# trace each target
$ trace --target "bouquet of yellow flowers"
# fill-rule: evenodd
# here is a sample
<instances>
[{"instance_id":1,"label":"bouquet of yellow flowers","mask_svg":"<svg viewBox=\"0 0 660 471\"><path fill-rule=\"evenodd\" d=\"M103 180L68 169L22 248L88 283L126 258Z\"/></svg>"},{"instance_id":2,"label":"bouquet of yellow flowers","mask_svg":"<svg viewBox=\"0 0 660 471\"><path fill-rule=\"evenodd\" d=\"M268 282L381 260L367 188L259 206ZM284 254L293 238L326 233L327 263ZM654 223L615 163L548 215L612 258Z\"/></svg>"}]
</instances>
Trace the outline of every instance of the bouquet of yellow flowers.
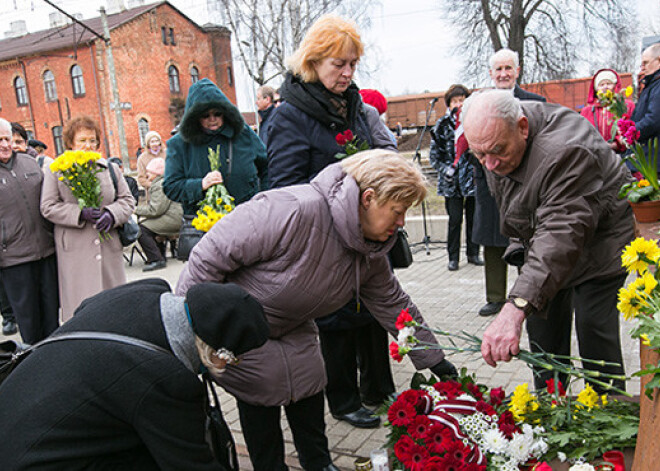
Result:
<instances>
[{"instance_id":1,"label":"bouquet of yellow flowers","mask_svg":"<svg viewBox=\"0 0 660 471\"><path fill-rule=\"evenodd\" d=\"M54 173L60 173L59 180L69 187L77 201L81 210L86 207L99 208L102 200L101 196L100 183L96 175L103 170L97 167L95 163L101 158L101 155L95 152L77 151L65 151L50 164L50 170Z\"/></svg>"},{"instance_id":2,"label":"bouquet of yellow flowers","mask_svg":"<svg viewBox=\"0 0 660 471\"><path fill-rule=\"evenodd\" d=\"M660 249L656 241L640 238L636 239L624 249L622 256L622 263L629 273L637 272L639 276L625 288L621 288L618 295L619 302L617 307L626 319L636 319L639 324L631 331L631 336L640 338L643 344L655 351L660 351L660 288L658 284L660 257ZM654 389L660 387L660 364L656 365L642 365L642 370L634 374L634 376L653 375L653 379L646 384L646 395L651 398Z\"/></svg>"},{"instance_id":3,"label":"bouquet of yellow flowers","mask_svg":"<svg viewBox=\"0 0 660 471\"><path fill-rule=\"evenodd\" d=\"M206 190L205 198L199 204L201 208L197 212L197 216L193 219L192 224L194 228L203 232L208 232L216 222L229 213L235 208L234 199L228 192L224 184L220 183L212 186ZM212 171L217 171L220 167L220 147L219 144L214 152L210 147L208 157Z\"/></svg>"}]
</instances>

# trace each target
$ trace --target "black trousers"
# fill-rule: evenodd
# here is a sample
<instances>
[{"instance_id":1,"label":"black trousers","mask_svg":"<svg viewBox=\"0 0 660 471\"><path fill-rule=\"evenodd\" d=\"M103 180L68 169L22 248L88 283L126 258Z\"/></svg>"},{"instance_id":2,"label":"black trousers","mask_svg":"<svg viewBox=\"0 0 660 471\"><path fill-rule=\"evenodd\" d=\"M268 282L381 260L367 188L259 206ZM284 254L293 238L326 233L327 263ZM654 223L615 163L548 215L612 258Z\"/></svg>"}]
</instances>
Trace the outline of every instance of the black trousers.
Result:
<instances>
[{"instance_id":1,"label":"black trousers","mask_svg":"<svg viewBox=\"0 0 660 471\"><path fill-rule=\"evenodd\" d=\"M614 374L623 374L624 372L619 332L619 313L616 307L618 290L624 285L626 274L603 280L591 280L575 287L562 290L551 300L548 309L547 320L535 315L526 319L531 351L544 351L564 355L570 355L571 333L574 312L580 357L617 363L622 366L598 366L588 363L583 364L583 368ZM535 387L539 389L547 387L545 381L554 377L554 372L546 370L538 370L539 376L535 375ZM618 380L613 383L616 388L625 390L625 381ZM600 393L607 392L602 388L592 383L595 390ZM559 379L566 385L566 375L560 375Z\"/></svg>"},{"instance_id":2,"label":"black trousers","mask_svg":"<svg viewBox=\"0 0 660 471\"><path fill-rule=\"evenodd\" d=\"M389 361L387 332L373 318L371 322L361 327L339 330L320 330L319 335L328 381L325 391L331 413L335 415L341 415L353 412L362 407L362 402L379 403L395 392L395 388ZM359 385L358 387L358 368L360 372Z\"/></svg>"},{"instance_id":3,"label":"black trousers","mask_svg":"<svg viewBox=\"0 0 660 471\"><path fill-rule=\"evenodd\" d=\"M7 322L16 322L12 307L7 296L1 277L0 279L0 312L2 316L3 320L3 325Z\"/></svg>"},{"instance_id":4,"label":"black trousers","mask_svg":"<svg viewBox=\"0 0 660 471\"><path fill-rule=\"evenodd\" d=\"M165 260L164 251L165 253L165 247L164 243L158 243L155 238L158 234L152 231L141 224L139 224L141 231L138 241L147 258L146 263L148 263Z\"/></svg>"},{"instance_id":5,"label":"black trousers","mask_svg":"<svg viewBox=\"0 0 660 471\"><path fill-rule=\"evenodd\" d=\"M506 263L502 258L507 247L484 246L484 260L485 264L484 269L485 276L486 296L487 302L505 302L507 295L507 284L508 268Z\"/></svg>"},{"instance_id":6,"label":"black trousers","mask_svg":"<svg viewBox=\"0 0 660 471\"><path fill-rule=\"evenodd\" d=\"M445 197L445 207L449 217L448 226L448 243L447 247L449 260L458 261L460 250L460 238L463 219L463 213L465 210L466 234L466 252L467 256L475 256L479 255L479 245L472 242L472 233L475 205L475 198L472 196L464 197Z\"/></svg>"},{"instance_id":7,"label":"black trousers","mask_svg":"<svg viewBox=\"0 0 660 471\"><path fill-rule=\"evenodd\" d=\"M237 399L240 420L243 433L254 471L284 471L289 469L285 464L284 441L280 421L280 407L255 406ZM323 393L320 392L312 396L290 404L284 408L302 468L307 471L318 471L332 463L329 451L327 438L325 434L324 407Z\"/></svg>"},{"instance_id":8,"label":"black trousers","mask_svg":"<svg viewBox=\"0 0 660 471\"><path fill-rule=\"evenodd\" d=\"M59 297L56 258L54 254L43 259L0 269L0 273L10 303L14 311L23 341L29 344L35 343L51 334L59 325Z\"/></svg>"}]
</instances>

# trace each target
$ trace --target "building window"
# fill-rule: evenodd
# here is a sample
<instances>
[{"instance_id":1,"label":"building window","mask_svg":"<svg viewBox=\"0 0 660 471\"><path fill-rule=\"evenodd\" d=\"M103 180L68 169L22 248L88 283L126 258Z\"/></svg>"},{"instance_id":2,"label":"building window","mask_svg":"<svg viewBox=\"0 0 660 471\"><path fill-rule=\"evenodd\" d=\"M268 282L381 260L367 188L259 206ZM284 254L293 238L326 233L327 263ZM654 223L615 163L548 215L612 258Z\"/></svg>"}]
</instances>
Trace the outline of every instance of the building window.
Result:
<instances>
[{"instance_id":1,"label":"building window","mask_svg":"<svg viewBox=\"0 0 660 471\"><path fill-rule=\"evenodd\" d=\"M193 84L199 81L199 71L196 66L193 66L190 71L191 79L191 83Z\"/></svg>"},{"instance_id":2,"label":"building window","mask_svg":"<svg viewBox=\"0 0 660 471\"><path fill-rule=\"evenodd\" d=\"M55 145L55 149L56 155L61 155L64 151L64 147L62 133L62 126L54 126L52 129L53 138Z\"/></svg>"},{"instance_id":3,"label":"building window","mask_svg":"<svg viewBox=\"0 0 660 471\"><path fill-rule=\"evenodd\" d=\"M179 73L177 68L172 64L168 69L169 82L169 86L171 93L180 93L180 88Z\"/></svg>"},{"instance_id":4,"label":"building window","mask_svg":"<svg viewBox=\"0 0 660 471\"><path fill-rule=\"evenodd\" d=\"M57 100L57 94L54 75L49 69L44 73L43 78L45 94L46 101L53 101Z\"/></svg>"},{"instance_id":5,"label":"building window","mask_svg":"<svg viewBox=\"0 0 660 471\"><path fill-rule=\"evenodd\" d=\"M173 28L169 28L169 34L170 44L174 46L176 43L174 36L174 32Z\"/></svg>"},{"instance_id":6,"label":"building window","mask_svg":"<svg viewBox=\"0 0 660 471\"><path fill-rule=\"evenodd\" d=\"M25 80L21 77L17 77L14 81L14 85L17 103L18 106L28 106L28 99L26 85Z\"/></svg>"},{"instance_id":7,"label":"building window","mask_svg":"<svg viewBox=\"0 0 660 471\"><path fill-rule=\"evenodd\" d=\"M138 130L141 147L145 148L146 146L145 139L146 135L149 131L149 123L145 118L141 118L138 122Z\"/></svg>"},{"instance_id":8,"label":"building window","mask_svg":"<svg viewBox=\"0 0 660 471\"><path fill-rule=\"evenodd\" d=\"M168 44L167 39L167 30L165 26L161 27L161 38L164 45L166 45Z\"/></svg>"},{"instance_id":9,"label":"building window","mask_svg":"<svg viewBox=\"0 0 660 471\"><path fill-rule=\"evenodd\" d=\"M228 86L233 86L233 80L232 69L230 65L229 67L228 65L227 70Z\"/></svg>"},{"instance_id":10,"label":"building window","mask_svg":"<svg viewBox=\"0 0 660 471\"><path fill-rule=\"evenodd\" d=\"M81 97L85 95L85 88L83 74L81 67L75 64L71 69L71 76L73 92L74 97Z\"/></svg>"}]
</instances>

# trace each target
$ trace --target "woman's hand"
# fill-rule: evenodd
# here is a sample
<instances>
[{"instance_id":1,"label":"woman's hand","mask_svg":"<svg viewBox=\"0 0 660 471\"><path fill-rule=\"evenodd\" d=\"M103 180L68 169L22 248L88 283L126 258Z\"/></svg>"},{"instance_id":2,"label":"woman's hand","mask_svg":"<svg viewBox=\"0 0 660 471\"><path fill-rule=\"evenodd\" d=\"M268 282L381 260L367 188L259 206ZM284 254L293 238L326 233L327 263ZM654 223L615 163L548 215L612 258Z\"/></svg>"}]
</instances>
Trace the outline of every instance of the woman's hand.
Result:
<instances>
[{"instance_id":1,"label":"woman's hand","mask_svg":"<svg viewBox=\"0 0 660 471\"><path fill-rule=\"evenodd\" d=\"M105 209L100 217L99 217L95 227L100 232L106 232L106 233L110 231L114 225L114 218L110 212Z\"/></svg>"},{"instance_id":2,"label":"woman's hand","mask_svg":"<svg viewBox=\"0 0 660 471\"><path fill-rule=\"evenodd\" d=\"M202 187L205 192L209 187L210 187L224 182L223 181L222 174L218 171L212 171L207 174L202 180Z\"/></svg>"},{"instance_id":3,"label":"woman's hand","mask_svg":"<svg viewBox=\"0 0 660 471\"><path fill-rule=\"evenodd\" d=\"M101 214L101 210L98 208L94 208L86 207L81 210L80 219L81 221L85 221L94 224L96 223Z\"/></svg>"}]
</instances>

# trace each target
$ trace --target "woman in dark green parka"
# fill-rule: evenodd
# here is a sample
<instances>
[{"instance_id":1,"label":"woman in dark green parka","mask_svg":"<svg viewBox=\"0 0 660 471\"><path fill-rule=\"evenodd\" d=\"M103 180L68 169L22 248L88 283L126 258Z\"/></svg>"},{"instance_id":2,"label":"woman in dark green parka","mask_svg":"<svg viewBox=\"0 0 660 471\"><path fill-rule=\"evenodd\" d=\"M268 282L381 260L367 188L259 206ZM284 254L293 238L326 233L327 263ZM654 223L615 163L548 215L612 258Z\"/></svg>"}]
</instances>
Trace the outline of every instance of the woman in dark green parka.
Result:
<instances>
[{"instance_id":1,"label":"woman in dark green parka","mask_svg":"<svg viewBox=\"0 0 660 471\"><path fill-rule=\"evenodd\" d=\"M202 79L190 87L183 116L178 133L167 142L167 155L163 189L167 197L182 204L185 215L194 215L198 209L198 204L204 197L204 193L209 187L222 182L238 204L247 201L259 191L267 189L267 159L265 147L259 138L244 121L239 111L210 79ZM220 172L212 172L208 158L209 149L215 150L220 145Z\"/></svg>"}]
</instances>

